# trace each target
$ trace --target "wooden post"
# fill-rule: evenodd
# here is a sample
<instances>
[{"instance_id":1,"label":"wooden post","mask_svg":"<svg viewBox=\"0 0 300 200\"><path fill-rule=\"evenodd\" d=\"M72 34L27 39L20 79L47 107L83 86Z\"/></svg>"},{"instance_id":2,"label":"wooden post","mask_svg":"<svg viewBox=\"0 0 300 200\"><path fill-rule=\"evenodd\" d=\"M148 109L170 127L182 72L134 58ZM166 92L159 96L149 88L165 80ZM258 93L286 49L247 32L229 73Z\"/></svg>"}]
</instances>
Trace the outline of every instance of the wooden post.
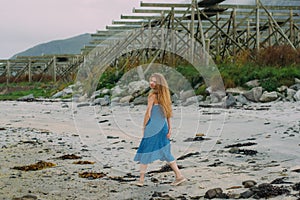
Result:
<instances>
[{"instance_id":1,"label":"wooden post","mask_svg":"<svg viewBox=\"0 0 300 200\"><path fill-rule=\"evenodd\" d=\"M192 63L194 59L194 27L195 15L196 1L194 0L192 1L191 10L191 18L190 33L190 37L191 41L190 46L190 57Z\"/></svg>"},{"instance_id":2,"label":"wooden post","mask_svg":"<svg viewBox=\"0 0 300 200\"><path fill-rule=\"evenodd\" d=\"M56 63L57 65L56 60L56 56L54 56L53 59L53 81L56 82L56 70L57 66Z\"/></svg>"},{"instance_id":3,"label":"wooden post","mask_svg":"<svg viewBox=\"0 0 300 200\"><path fill-rule=\"evenodd\" d=\"M217 34L216 37L216 55L219 55L220 53L220 40L219 35L220 35L218 30L215 26L215 30ZM219 16L219 12L217 12L216 19L216 24L219 28L219 21L220 17Z\"/></svg>"},{"instance_id":4,"label":"wooden post","mask_svg":"<svg viewBox=\"0 0 300 200\"><path fill-rule=\"evenodd\" d=\"M205 57L205 61L207 67L209 64L209 59L210 45L210 39L207 38L205 42L205 52L206 50Z\"/></svg>"},{"instance_id":5,"label":"wooden post","mask_svg":"<svg viewBox=\"0 0 300 200\"><path fill-rule=\"evenodd\" d=\"M236 31L237 33L236 26L236 10L234 7L233 12L233 18L232 16L233 23L232 21L233 25L233 39L237 42L239 41L236 41ZM234 58L236 55L236 47L237 46L233 45L232 45Z\"/></svg>"},{"instance_id":6,"label":"wooden post","mask_svg":"<svg viewBox=\"0 0 300 200\"><path fill-rule=\"evenodd\" d=\"M31 72L32 63L31 59L29 59L28 68L28 80L30 84L32 81L32 70Z\"/></svg>"},{"instance_id":7,"label":"wooden post","mask_svg":"<svg viewBox=\"0 0 300 200\"><path fill-rule=\"evenodd\" d=\"M251 36L250 25L250 20L248 20L247 23L247 38L246 36L247 42L247 48L251 49L250 48L250 36L251 38L250 34Z\"/></svg>"},{"instance_id":8,"label":"wooden post","mask_svg":"<svg viewBox=\"0 0 300 200\"><path fill-rule=\"evenodd\" d=\"M175 46L175 31L174 27L175 29L174 22L175 22L174 19L175 15L174 17L175 13L174 12L174 7L172 7L171 10L171 52L170 50L171 56L171 64L174 68L175 66L175 57L176 53Z\"/></svg>"},{"instance_id":9,"label":"wooden post","mask_svg":"<svg viewBox=\"0 0 300 200\"><path fill-rule=\"evenodd\" d=\"M10 81L11 73L11 68L10 70L11 64L9 60L7 60L6 72L7 84L8 85Z\"/></svg>"},{"instance_id":10,"label":"wooden post","mask_svg":"<svg viewBox=\"0 0 300 200\"><path fill-rule=\"evenodd\" d=\"M295 43L295 39L294 24L293 15L293 11L291 8L290 13L290 40L294 45Z\"/></svg>"},{"instance_id":11,"label":"wooden post","mask_svg":"<svg viewBox=\"0 0 300 200\"><path fill-rule=\"evenodd\" d=\"M269 19L269 23L268 32L269 36L273 33L273 29L270 17ZM268 45L271 46L272 46L272 37L269 37L268 41Z\"/></svg>"},{"instance_id":12,"label":"wooden post","mask_svg":"<svg viewBox=\"0 0 300 200\"><path fill-rule=\"evenodd\" d=\"M260 48L260 18L259 20L260 15L259 14L260 0L256 0L256 48L258 52Z\"/></svg>"}]
</instances>

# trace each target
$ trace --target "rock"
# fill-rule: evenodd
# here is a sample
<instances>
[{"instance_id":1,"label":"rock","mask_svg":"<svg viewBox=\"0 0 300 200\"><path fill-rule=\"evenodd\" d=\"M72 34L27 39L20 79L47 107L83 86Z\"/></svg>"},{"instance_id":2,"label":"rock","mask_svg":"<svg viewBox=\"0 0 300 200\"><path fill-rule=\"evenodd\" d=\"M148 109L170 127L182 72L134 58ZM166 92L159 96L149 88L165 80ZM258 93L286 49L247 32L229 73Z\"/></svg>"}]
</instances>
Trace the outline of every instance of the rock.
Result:
<instances>
[{"instance_id":1,"label":"rock","mask_svg":"<svg viewBox=\"0 0 300 200\"><path fill-rule=\"evenodd\" d=\"M68 104L64 103L62 104L62 108L69 108Z\"/></svg>"},{"instance_id":2,"label":"rock","mask_svg":"<svg viewBox=\"0 0 300 200\"><path fill-rule=\"evenodd\" d=\"M64 95L68 95L73 94L73 89L70 87L68 87L64 89L63 90Z\"/></svg>"},{"instance_id":3,"label":"rock","mask_svg":"<svg viewBox=\"0 0 300 200\"><path fill-rule=\"evenodd\" d=\"M238 87L236 88L230 88L226 89L226 93L237 94L242 94L247 91L242 88Z\"/></svg>"},{"instance_id":4,"label":"rock","mask_svg":"<svg viewBox=\"0 0 300 200\"><path fill-rule=\"evenodd\" d=\"M192 96L194 97L190 97L186 99L186 101L181 105L185 106L188 106L199 102L199 97L197 96Z\"/></svg>"},{"instance_id":5,"label":"rock","mask_svg":"<svg viewBox=\"0 0 300 200\"><path fill-rule=\"evenodd\" d=\"M210 94L211 98L211 103L216 103L221 102L222 98L224 98L226 95L225 91L215 91Z\"/></svg>"},{"instance_id":6,"label":"rock","mask_svg":"<svg viewBox=\"0 0 300 200\"><path fill-rule=\"evenodd\" d=\"M262 89L263 91L262 87L254 87L256 88L252 88L251 90L244 93L243 92L243 96L245 96L249 101L258 102L259 102L259 100L262 95Z\"/></svg>"},{"instance_id":7,"label":"rock","mask_svg":"<svg viewBox=\"0 0 300 200\"><path fill-rule=\"evenodd\" d=\"M110 95L111 91L110 89L102 88L104 89L100 90L100 95Z\"/></svg>"},{"instance_id":8,"label":"rock","mask_svg":"<svg viewBox=\"0 0 300 200\"><path fill-rule=\"evenodd\" d=\"M300 101L300 90L298 90L294 96L293 96L296 101Z\"/></svg>"},{"instance_id":9,"label":"rock","mask_svg":"<svg viewBox=\"0 0 300 200\"><path fill-rule=\"evenodd\" d=\"M121 98L119 97L115 97L111 99L111 102L119 102Z\"/></svg>"},{"instance_id":10,"label":"rock","mask_svg":"<svg viewBox=\"0 0 300 200\"><path fill-rule=\"evenodd\" d=\"M106 94L103 98L99 98L94 100L93 104L96 105L106 106L110 104L110 97L107 95Z\"/></svg>"},{"instance_id":11,"label":"rock","mask_svg":"<svg viewBox=\"0 0 300 200\"><path fill-rule=\"evenodd\" d=\"M233 95L229 93L226 98L225 103L224 101L224 106L225 108L229 108L236 105L236 100Z\"/></svg>"},{"instance_id":12,"label":"rock","mask_svg":"<svg viewBox=\"0 0 300 200\"><path fill-rule=\"evenodd\" d=\"M246 83L244 84L247 86L253 88L251 87L256 87L260 86L259 80L255 79L256 80L249 81Z\"/></svg>"},{"instance_id":13,"label":"rock","mask_svg":"<svg viewBox=\"0 0 300 200\"><path fill-rule=\"evenodd\" d=\"M64 96L64 92L62 91L60 91L58 92L51 97L53 98L60 98Z\"/></svg>"},{"instance_id":14,"label":"rock","mask_svg":"<svg viewBox=\"0 0 300 200\"><path fill-rule=\"evenodd\" d=\"M209 98L206 99L208 100L212 103L216 103L221 102L221 101L226 95L225 91L223 90L213 90L212 87L208 87L206 90L206 92L210 94Z\"/></svg>"},{"instance_id":15,"label":"rock","mask_svg":"<svg viewBox=\"0 0 300 200\"><path fill-rule=\"evenodd\" d=\"M221 188L213 188L215 189L211 189L206 192L204 198L212 199L215 198L227 198L229 197L225 194L223 192Z\"/></svg>"},{"instance_id":16,"label":"rock","mask_svg":"<svg viewBox=\"0 0 300 200\"><path fill-rule=\"evenodd\" d=\"M292 186L293 190L298 191L300 191L300 182L297 183Z\"/></svg>"},{"instance_id":17,"label":"rock","mask_svg":"<svg viewBox=\"0 0 300 200\"><path fill-rule=\"evenodd\" d=\"M134 94L141 94L145 92L149 87L149 83L145 80L140 80L142 81L134 81L128 84L128 92L129 94L134 96ZM136 95L138 96L140 95Z\"/></svg>"},{"instance_id":18,"label":"rock","mask_svg":"<svg viewBox=\"0 0 300 200\"><path fill-rule=\"evenodd\" d=\"M282 86L278 88L277 87L278 92L282 92L286 91L288 87L286 86Z\"/></svg>"},{"instance_id":19,"label":"rock","mask_svg":"<svg viewBox=\"0 0 300 200\"><path fill-rule=\"evenodd\" d=\"M246 105L250 102L245 98L247 97L245 97L241 94L236 97L236 101L243 105Z\"/></svg>"},{"instance_id":20,"label":"rock","mask_svg":"<svg viewBox=\"0 0 300 200\"><path fill-rule=\"evenodd\" d=\"M247 199L251 197L255 194L253 191L249 190L246 191L240 194L240 198L245 199Z\"/></svg>"},{"instance_id":21,"label":"rock","mask_svg":"<svg viewBox=\"0 0 300 200\"><path fill-rule=\"evenodd\" d=\"M184 91L180 92L180 98L182 101L186 101L188 98L196 96L194 90L186 90L188 91Z\"/></svg>"},{"instance_id":22,"label":"rock","mask_svg":"<svg viewBox=\"0 0 300 200\"><path fill-rule=\"evenodd\" d=\"M147 105L147 97L143 96L140 96L138 97L133 100L133 104L136 105Z\"/></svg>"},{"instance_id":23,"label":"rock","mask_svg":"<svg viewBox=\"0 0 300 200\"><path fill-rule=\"evenodd\" d=\"M18 101L33 101L35 98L33 94L31 94L18 98Z\"/></svg>"},{"instance_id":24,"label":"rock","mask_svg":"<svg viewBox=\"0 0 300 200\"><path fill-rule=\"evenodd\" d=\"M175 92L171 97L172 102L176 104L180 103L179 102L179 98L177 94Z\"/></svg>"},{"instance_id":25,"label":"rock","mask_svg":"<svg viewBox=\"0 0 300 200\"><path fill-rule=\"evenodd\" d=\"M245 188L250 188L256 185L257 183L255 181L251 180L246 180L248 181L243 181L242 184Z\"/></svg>"},{"instance_id":26,"label":"rock","mask_svg":"<svg viewBox=\"0 0 300 200\"><path fill-rule=\"evenodd\" d=\"M277 92L273 91L275 92L269 92L265 91L262 95L259 100L261 102L270 102L276 100L278 97Z\"/></svg>"},{"instance_id":27,"label":"rock","mask_svg":"<svg viewBox=\"0 0 300 200\"><path fill-rule=\"evenodd\" d=\"M294 89L287 88L286 95L287 95L286 98L287 100L292 101L294 100L294 95L295 95L297 91L293 90Z\"/></svg>"},{"instance_id":28,"label":"rock","mask_svg":"<svg viewBox=\"0 0 300 200\"><path fill-rule=\"evenodd\" d=\"M292 89L296 91L299 91L300 89L300 83L297 83L293 85L288 88Z\"/></svg>"},{"instance_id":29,"label":"rock","mask_svg":"<svg viewBox=\"0 0 300 200\"><path fill-rule=\"evenodd\" d=\"M124 89L120 88L120 86L119 85L115 86L115 87L111 89L112 97L118 97L122 95L125 91Z\"/></svg>"},{"instance_id":30,"label":"rock","mask_svg":"<svg viewBox=\"0 0 300 200\"><path fill-rule=\"evenodd\" d=\"M127 96L126 96L122 98L121 98L119 102L122 103L129 103L133 98L133 96L131 95Z\"/></svg>"},{"instance_id":31,"label":"rock","mask_svg":"<svg viewBox=\"0 0 300 200\"><path fill-rule=\"evenodd\" d=\"M300 83L300 79L296 78L294 79L296 84L299 83Z\"/></svg>"}]
</instances>

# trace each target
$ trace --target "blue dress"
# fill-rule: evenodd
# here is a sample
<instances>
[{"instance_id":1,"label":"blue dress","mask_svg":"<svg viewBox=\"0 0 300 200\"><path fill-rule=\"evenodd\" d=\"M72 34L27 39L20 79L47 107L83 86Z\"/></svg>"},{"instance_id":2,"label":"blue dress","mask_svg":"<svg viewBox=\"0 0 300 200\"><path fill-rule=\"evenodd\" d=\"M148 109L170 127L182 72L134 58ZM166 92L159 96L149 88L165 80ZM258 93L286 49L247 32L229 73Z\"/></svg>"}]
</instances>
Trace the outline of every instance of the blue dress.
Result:
<instances>
[{"instance_id":1,"label":"blue dress","mask_svg":"<svg viewBox=\"0 0 300 200\"><path fill-rule=\"evenodd\" d=\"M150 118L145 128L144 132L144 136L141 141L139 147L133 161L138 161L142 164L147 164L151 163L156 160L171 162L175 160L171 153L170 146L170 140L166 137L168 133L168 128L167 121L163 113L161 106L155 103L152 108Z\"/></svg>"}]
</instances>

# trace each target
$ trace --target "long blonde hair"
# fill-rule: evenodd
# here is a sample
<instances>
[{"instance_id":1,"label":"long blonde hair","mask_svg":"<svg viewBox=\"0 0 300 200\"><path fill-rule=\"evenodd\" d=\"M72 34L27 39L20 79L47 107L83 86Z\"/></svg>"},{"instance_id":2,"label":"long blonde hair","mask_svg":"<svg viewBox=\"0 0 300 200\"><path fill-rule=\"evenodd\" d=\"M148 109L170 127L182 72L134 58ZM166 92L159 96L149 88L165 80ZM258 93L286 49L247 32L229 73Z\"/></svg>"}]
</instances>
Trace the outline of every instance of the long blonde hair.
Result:
<instances>
[{"instance_id":1,"label":"long blonde hair","mask_svg":"<svg viewBox=\"0 0 300 200\"><path fill-rule=\"evenodd\" d=\"M150 81L152 77L155 77L156 79L156 85L152 92L153 93L157 95L157 99L159 104L162 106L164 115L166 118L170 118L172 115L172 105L171 107L172 102L171 100L170 93L169 89L168 84L165 78L162 74L158 73L155 73L150 76Z\"/></svg>"}]
</instances>

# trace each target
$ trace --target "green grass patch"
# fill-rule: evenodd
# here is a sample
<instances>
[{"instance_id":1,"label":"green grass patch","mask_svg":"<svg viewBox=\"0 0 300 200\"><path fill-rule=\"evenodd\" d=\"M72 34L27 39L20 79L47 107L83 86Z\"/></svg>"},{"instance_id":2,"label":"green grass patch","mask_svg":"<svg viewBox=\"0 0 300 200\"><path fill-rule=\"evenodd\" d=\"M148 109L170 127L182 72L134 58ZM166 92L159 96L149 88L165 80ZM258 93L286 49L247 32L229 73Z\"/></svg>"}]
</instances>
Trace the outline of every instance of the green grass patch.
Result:
<instances>
[{"instance_id":1,"label":"green grass patch","mask_svg":"<svg viewBox=\"0 0 300 200\"><path fill-rule=\"evenodd\" d=\"M226 88L240 86L245 87L245 83L252 80L256 79L260 81L261 85L265 90L270 91L276 91L277 88L283 85L290 86L294 83L294 78L300 78L300 66L296 66L294 65L282 67L258 66L253 64L247 64L240 66L232 64L219 64L219 70L221 74Z\"/></svg>"},{"instance_id":2,"label":"green grass patch","mask_svg":"<svg viewBox=\"0 0 300 200\"><path fill-rule=\"evenodd\" d=\"M63 87L57 84L49 83L30 83L22 82L20 83L12 83L7 85L5 84L0 84L0 100L16 100L21 97L32 94L36 98L42 97L44 98L48 98L50 97L58 91L59 91L59 89Z\"/></svg>"}]
</instances>

